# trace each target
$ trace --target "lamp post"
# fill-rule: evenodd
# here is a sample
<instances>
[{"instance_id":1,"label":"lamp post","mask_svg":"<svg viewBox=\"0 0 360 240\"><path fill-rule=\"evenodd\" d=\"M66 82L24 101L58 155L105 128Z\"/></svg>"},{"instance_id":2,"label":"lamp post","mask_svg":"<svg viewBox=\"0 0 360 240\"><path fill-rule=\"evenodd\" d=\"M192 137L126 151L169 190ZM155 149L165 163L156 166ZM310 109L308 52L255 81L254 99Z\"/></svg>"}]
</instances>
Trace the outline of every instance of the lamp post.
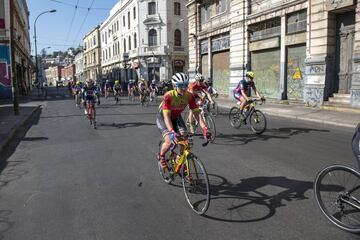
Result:
<instances>
[{"instance_id":1,"label":"lamp post","mask_svg":"<svg viewBox=\"0 0 360 240\"><path fill-rule=\"evenodd\" d=\"M52 10L46 11L39 14L36 18L34 24L34 31L35 47L35 63L36 67L35 65L36 71L36 84L38 84L38 76L39 78L38 73L39 69L38 68L38 63L37 48L37 44L36 27L36 23L39 17L44 14L47 13L53 13L57 11L54 9Z\"/></svg>"}]
</instances>

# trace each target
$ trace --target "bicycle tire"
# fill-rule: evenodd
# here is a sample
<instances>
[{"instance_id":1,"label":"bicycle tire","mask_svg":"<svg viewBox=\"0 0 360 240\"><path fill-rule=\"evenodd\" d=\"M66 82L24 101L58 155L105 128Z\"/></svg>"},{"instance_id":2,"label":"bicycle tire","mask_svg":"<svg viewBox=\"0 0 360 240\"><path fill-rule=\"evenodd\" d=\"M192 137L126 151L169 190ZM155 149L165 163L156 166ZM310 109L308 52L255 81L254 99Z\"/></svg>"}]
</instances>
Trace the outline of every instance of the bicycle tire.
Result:
<instances>
[{"instance_id":1,"label":"bicycle tire","mask_svg":"<svg viewBox=\"0 0 360 240\"><path fill-rule=\"evenodd\" d=\"M360 233L360 189L359 185L360 177L360 172L351 167L343 165L332 165L325 168L318 173L314 182L314 192L316 201L322 212L326 217L327 219L338 227L346 231L354 233ZM347 198L359 208L357 209L342 200ZM357 192L347 192L349 184L352 188L352 190L357 190ZM355 215L356 219L356 224L351 224L350 221ZM347 174L349 177L343 176L339 177L340 174ZM331 213L331 208L335 209L335 213ZM330 181L327 183L326 178L328 176ZM358 200L357 202L352 199L352 197ZM351 181L352 176L355 181ZM331 192L335 193L333 194L331 198ZM326 206L328 202L330 206ZM345 181L340 183L341 180Z\"/></svg>"},{"instance_id":2,"label":"bicycle tire","mask_svg":"<svg viewBox=\"0 0 360 240\"><path fill-rule=\"evenodd\" d=\"M264 114L259 110L254 110L249 117L250 127L253 132L259 135L260 134L261 134L266 130L267 124L266 118ZM263 127L262 125L259 129L254 126L256 126L260 123L263 123Z\"/></svg>"},{"instance_id":3,"label":"bicycle tire","mask_svg":"<svg viewBox=\"0 0 360 240\"><path fill-rule=\"evenodd\" d=\"M242 124L242 121L239 107L232 107L229 113L229 117L230 125L235 128L240 128Z\"/></svg>"},{"instance_id":4,"label":"bicycle tire","mask_svg":"<svg viewBox=\"0 0 360 240\"><path fill-rule=\"evenodd\" d=\"M210 187L209 182L208 175L204 166L202 162L194 155L190 154L188 157L187 161L184 162L181 168L181 176L184 193L187 201L193 211L199 215L203 215L207 210L210 204ZM199 199L194 200L195 197L199 197Z\"/></svg>"},{"instance_id":5,"label":"bicycle tire","mask_svg":"<svg viewBox=\"0 0 360 240\"><path fill-rule=\"evenodd\" d=\"M168 165L167 169L163 169L160 163L161 162L157 160L159 173L162 179L165 183L170 184L174 179L174 170L172 165L170 161L167 161ZM163 143L163 141L162 139L159 143L159 149L158 153L160 153L161 147ZM170 155L169 151L168 151L165 156L165 160L166 158L168 160Z\"/></svg>"},{"instance_id":6,"label":"bicycle tire","mask_svg":"<svg viewBox=\"0 0 360 240\"><path fill-rule=\"evenodd\" d=\"M206 124L207 128L208 126L209 131L211 134L211 139L208 140L212 143L215 141L216 135L216 127L215 122L212 117L211 115L207 115L205 116L204 116Z\"/></svg>"}]
</instances>

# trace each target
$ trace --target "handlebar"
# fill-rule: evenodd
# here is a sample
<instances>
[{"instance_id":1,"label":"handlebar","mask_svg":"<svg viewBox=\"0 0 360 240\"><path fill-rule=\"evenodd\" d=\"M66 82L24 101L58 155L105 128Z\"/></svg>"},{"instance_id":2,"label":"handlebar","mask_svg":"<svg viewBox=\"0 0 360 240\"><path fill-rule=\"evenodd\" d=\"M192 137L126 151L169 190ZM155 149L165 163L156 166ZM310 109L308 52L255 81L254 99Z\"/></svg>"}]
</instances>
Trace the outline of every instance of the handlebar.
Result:
<instances>
[{"instance_id":1,"label":"handlebar","mask_svg":"<svg viewBox=\"0 0 360 240\"><path fill-rule=\"evenodd\" d=\"M185 138L178 134L176 134L176 137L181 140L178 140L174 142L173 143L170 149L171 151L175 150L176 146L179 145L184 145L182 146L188 145L192 145L192 137L190 136L186 136ZM207 146L209 142L209 140L204 134L204 140L206 140L202 144L203 147ZM191 139L190 141L188 140Z\"/></svg>"}]
</instances>

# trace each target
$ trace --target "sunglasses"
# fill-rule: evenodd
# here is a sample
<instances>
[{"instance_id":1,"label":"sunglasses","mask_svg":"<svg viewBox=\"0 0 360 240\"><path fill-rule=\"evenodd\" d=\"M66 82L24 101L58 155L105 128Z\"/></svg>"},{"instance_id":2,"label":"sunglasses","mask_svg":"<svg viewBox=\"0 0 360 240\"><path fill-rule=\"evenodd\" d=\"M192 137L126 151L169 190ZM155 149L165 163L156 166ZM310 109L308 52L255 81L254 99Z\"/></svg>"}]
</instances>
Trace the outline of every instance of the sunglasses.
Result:
<instances>
[{"instance_id":1,"label":"sunglasses","mask_svg":"<svg viewBox=\"0 0 360 240\"><path fill-rule=\"evenodd\" d=\"M186 83L178 83L180 84L176 84L175 87L177 88L184 89L188 87L188 84Z\"/></svg>"}]
</instances>

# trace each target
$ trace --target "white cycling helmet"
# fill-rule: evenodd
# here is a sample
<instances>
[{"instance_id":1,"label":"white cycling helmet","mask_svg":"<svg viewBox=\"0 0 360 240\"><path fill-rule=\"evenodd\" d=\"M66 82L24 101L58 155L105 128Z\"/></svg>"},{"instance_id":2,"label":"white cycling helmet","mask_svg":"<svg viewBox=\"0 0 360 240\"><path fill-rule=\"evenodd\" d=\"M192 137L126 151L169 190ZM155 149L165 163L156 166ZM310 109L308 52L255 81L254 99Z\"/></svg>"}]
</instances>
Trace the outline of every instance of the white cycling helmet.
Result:
<instances>
[{"instance_id":1,"label":"white cycling helmet","mask_svg":"<svg viewBox=\"0 0 360 240\"><path fill-rule=\"evenodd\" d=\"M195 78L196 81L203 81L204 80L204 76L200 73L196 73L194 78Z\"/></svg>"},{"instance_id":2,"label":"white cycling helmet","mask_svg":"<svg viewBox=\"0 0 360 240\"><path fill-rule=\"evenodd\" d=\"M185 74L181 72L182 73L176 73L176 74L172 76L172 84L176 85L174 86L188 84L189 80L188 81L188 76Z\"/></svg>"}]
</instances>

